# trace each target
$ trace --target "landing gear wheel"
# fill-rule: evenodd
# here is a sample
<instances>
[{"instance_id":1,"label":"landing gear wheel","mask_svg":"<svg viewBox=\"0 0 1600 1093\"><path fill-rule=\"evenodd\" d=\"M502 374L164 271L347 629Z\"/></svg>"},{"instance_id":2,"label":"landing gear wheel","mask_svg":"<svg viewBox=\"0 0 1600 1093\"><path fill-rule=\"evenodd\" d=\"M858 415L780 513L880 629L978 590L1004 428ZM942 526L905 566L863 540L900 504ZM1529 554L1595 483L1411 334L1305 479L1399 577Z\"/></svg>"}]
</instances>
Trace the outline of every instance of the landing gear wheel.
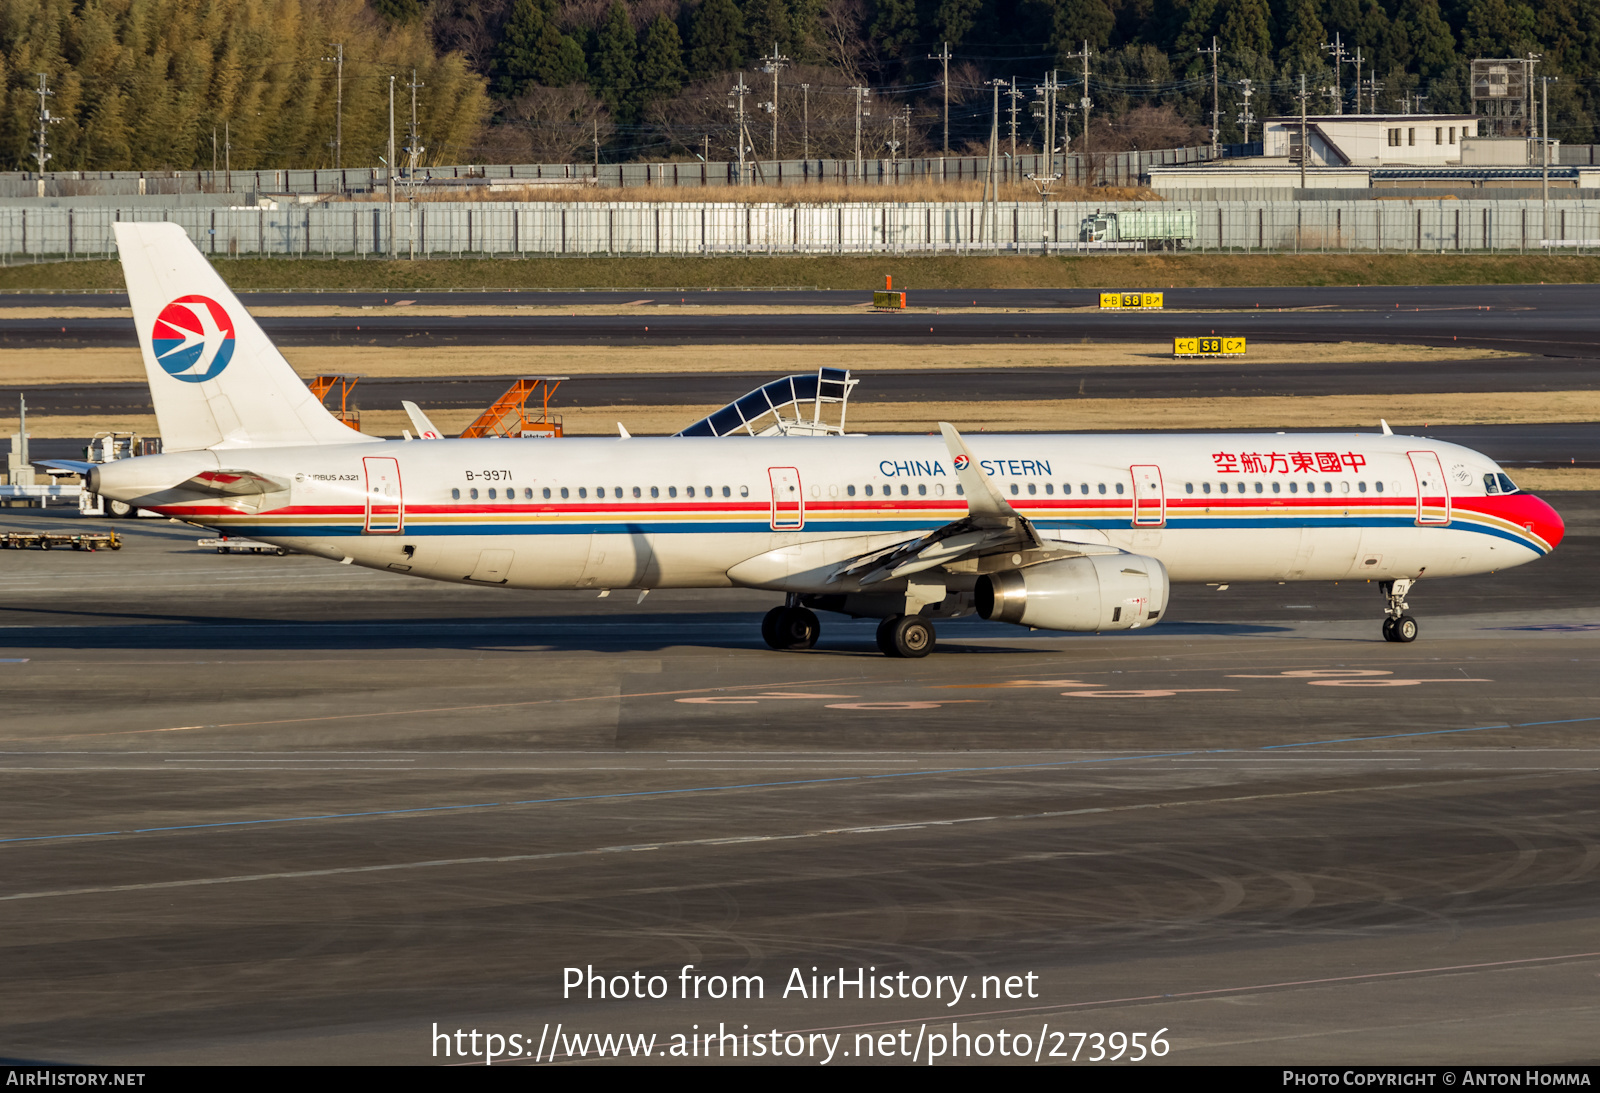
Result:
<instances>
[{"instance_id":1,"label":"landing gear wheel","mask_svg":"<svg viewBox=\"0 0 1600 1093\"><path fill-rule=\"evenodd\" d=\"M106 504L107 514L116 518L126 518L132 515L134 510L132 506L125 502L114 500L109 500Z\"/></svg>"},{"instance_id":2,"label":"landing gear wheel","mask_svg":"<svg viewBox=\"0 0 1600 1093\"><path fill-rule=\"evenodd\" d=\"M1393 621L1391 626L1392 640L1402 643L1408 643L1414 641L1418 634L1418 625L1416 620L1408 615L1403 615Z\"/></svg>"},{"instance_id":3,"label":"landing gear wheel","mask_svg":"<svg viewBox=\"0 0 1600 1093\"><path fill-rule=\"evenodd\" d=\"M1387 642L1395 642L1397 639L1394 634L1394 629L1395 619L1391 618L1385 618L1381 628L1383 639Z\"/></svg>"},{"instance_id":4,"label":"landing gear wheel","mask_svg":"<svg viewBox=\"0 0 1600 1093\"><path fill-rule=\"evenodd\" d=\"M777 607L768 612L762 623L762 638L773 649L808 649L814 647L820 635L820 623L815 614L806 608Z\"/></svg>"},{"instance_id":5,"label":"landing gear wheel","mask_svg":"<svg viewBox=\"0 0 1600 1093\"><path fill-rule=\"evenodd\" d=\"M914 659L924 657L933 651L936 640L934 629L927 619L920 615L907 615L887 618L878 626L877 643L881 651L887 656L899 658Z\"/></svg>"}]
</instances>

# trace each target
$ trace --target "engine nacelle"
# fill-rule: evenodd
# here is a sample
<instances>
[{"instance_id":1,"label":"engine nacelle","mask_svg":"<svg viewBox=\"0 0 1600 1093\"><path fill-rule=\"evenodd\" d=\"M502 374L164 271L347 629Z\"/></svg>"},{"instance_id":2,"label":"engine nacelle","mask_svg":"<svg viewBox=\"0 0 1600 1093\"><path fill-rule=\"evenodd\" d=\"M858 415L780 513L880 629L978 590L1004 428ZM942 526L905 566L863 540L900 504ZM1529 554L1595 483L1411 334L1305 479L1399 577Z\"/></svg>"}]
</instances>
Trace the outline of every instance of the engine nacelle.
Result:
<instances>
[{"instance_id":1,"label":"engine nacelle","mask_svg":"<svg viewBox=\"0 0 1600 1093\"><path fill-rule=\"evenodd\" d=\"M1135 554L1110 554L1075 557L979 577L975 590L978 613L984 618L1044 629L1067 631L1129 630L1154 623L1166 609L1170 586L1167 571L1159 559Z\"/></svg>"}]
</instances>

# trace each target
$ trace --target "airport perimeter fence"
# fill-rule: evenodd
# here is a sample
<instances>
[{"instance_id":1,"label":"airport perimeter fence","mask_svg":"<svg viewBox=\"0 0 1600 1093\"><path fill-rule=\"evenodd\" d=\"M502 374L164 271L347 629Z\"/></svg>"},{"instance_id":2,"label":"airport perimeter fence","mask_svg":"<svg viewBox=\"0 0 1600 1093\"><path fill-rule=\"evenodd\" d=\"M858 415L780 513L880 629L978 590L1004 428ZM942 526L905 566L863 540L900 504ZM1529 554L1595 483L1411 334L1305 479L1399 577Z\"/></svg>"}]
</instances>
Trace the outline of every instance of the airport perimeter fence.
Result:
<instances>
[{"instance_id":1,"label":"airport perimeter fence","mask_svg":"<svg viewBox=\"0 0 1600 1093\"><path fill-rule=\"evenodd\" d=\"M743 184L801 186L825 183L874 187L925 182L981 182L987 169L987 157L981 155L891 159L841 160L831 159L747 160L742 170L737 161L588 164L459 165L419 168L414 178L420 188L440 188L438 184L502 186L570 184L617 188L707 188ZM198 171L140 171L0 173L0 199L139 196L210 193L317 194L377 193L387 189L387 175L383 167L333 169ZM1080 155L1047 158L1039 154L1001 155L997 174L1002 182L1023 183L1032 175L1062 173L1064 184L1134 186L1147 177L1150 166L1198 165L1213 158L1209 146Z\"/></svg>"},{"instance_id":2,"label":"airport perimeter fence","mask_svg":"<svg viewBox=\"0 0 1600 1093\"><path fill-rule=\"evenodd\" d=\"M842 203L809 205L681 203L396 203L392 220L386 203L292 205L274 210L250 208L0 208L0 261L113 257L115 221L169 221L182 225L204 253L222 256L455 258L537 255L604 255L1097 253L1153 249L1213 252L1589 252L1600 249L1600 202L1447 201L1228 203L1165 206L1193 213L1193 234L1181 239L1125 243L1080 243L1079 224L1088 215L1150 207L1139 203Z\"/></svg>"}]
</instances>

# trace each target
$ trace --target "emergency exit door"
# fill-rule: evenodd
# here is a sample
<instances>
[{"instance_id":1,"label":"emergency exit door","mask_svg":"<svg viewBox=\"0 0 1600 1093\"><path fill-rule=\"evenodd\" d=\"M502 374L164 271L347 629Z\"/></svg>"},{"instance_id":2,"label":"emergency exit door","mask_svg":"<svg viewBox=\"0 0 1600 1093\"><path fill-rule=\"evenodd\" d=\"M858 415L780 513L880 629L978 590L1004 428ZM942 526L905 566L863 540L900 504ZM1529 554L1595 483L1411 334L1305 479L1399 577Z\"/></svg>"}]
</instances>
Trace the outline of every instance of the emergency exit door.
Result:
<instances>
[{"instance_id":1,"label":"emergency exit door","mask_svg":"<svg viewBox=\"0 0 1600 1093\"><path fill-rule=\"evenodd\" d=\"M363 466L365 474L365 517L364 530L368 533L400 533L403 529L404 513L400 474L397 460L390 457L363 457Z\"/></svg>"},{"instance_id":2,"label":"emergency exit door","mask_svg":"<svg viewBox=\"0 0 1600 1093\"><path fill-rule=\"evenodd\" d=\"M1134 490L1134 504L1133 525L1138 526L1162 526L1165 520L1165 503L1163 482L1159 467L1152 465L1135 465L1130 468Z\"/></svg>"},{"instance_id":3,"label":"emergency exit door","mask_svg":"<svg viewBox=\"0 0 1600 1093\"><path fill-rule=\"evenodd\" d=\"M797 468L768 468L772 492L771 527L775 530L797 530L804 527L804 505L799 474Z\"/></svg>"},{"instance_id":4,"label":"emergency exit door","mask_svg":"<svg viewBox=\"0 0 1600 1093\"><path fill-rule=\"evenodd\" d=\"M1416 484L1416 524L1421 525L1448 525L1451 521L1451 501L1448 485L1437 453L1429 451L1416 451L1408 453L1414 472Z\"/></svg>"}]
</instances>

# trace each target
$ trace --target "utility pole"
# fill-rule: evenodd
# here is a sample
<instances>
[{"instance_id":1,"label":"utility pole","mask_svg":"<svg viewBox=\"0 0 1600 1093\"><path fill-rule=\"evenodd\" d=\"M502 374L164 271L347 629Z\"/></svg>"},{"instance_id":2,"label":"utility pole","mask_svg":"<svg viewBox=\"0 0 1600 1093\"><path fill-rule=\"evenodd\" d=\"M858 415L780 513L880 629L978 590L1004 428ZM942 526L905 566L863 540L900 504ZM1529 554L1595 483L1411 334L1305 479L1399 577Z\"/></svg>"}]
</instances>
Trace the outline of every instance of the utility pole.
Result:
<instances>
[{"instance_id":1,"label":"utility pole","mask_svg":"<svg viewBox=\"0 0 1600 1093\"><path fill-rule=\"evenodd\" d=\"M1211 152L1213 159L1220 155L1220 104L1218 82L1218 63L1220 51L1217 44L1217 37L1213 35L1211 49L1196 49L1197 54L1210 55L1212 63L1213 75L1213 123L1211 131Z\"/></svg>"},{"instance_id":2,"label":"utility pole","mask_svg":"<svg viewBox=\"0 0 1600 1093\"><path fill-rule=\"evenodd\" d=\"M415 178L421 156L425 150L420 141L417 113L417 91L427 85L417 81L417 71L414 67L409 87L411 92L411 103L410 122L405 150L407 154L407 163L406 178L408 190L414 198Z\"/></svg>"},{"instance_id":3,"label":"utility pole","mask_svg":"<svg viewBox=\"0 0 1600 1093\"><path fill-rule=\"evenodd\" d=\"M411 96L411 112L406 151L407 155L406 179L408 199L408 229L410 258L415 261L417 240L416 195L416 176L419 159L425 150L420 141L417 117L417 91L425 85L417 81L417 72L414 67L410 84Z\"/></svg>"},{"instance_id":4,"label":"utility pole","mask_svg":"<svg viewBox=\"0 0 1600 1093\"><path fill-rule=\"evenodd\" d=\"M1016 89L1016 77L1011 77L1011 90L1005 91L1011 98L1011 162L1006 164L1006 181L1011 182L1011 172L1016 164L1016 110L1018 110L1018 102L1022 102L1022 93Z\"/></svg>"},{"instance_id":5,"label":"utility pole","mask_svg":"<svg viewBox=\"0 0 1600 1093\"><path fill-rule=\"evenodd\" d=\"M387 175L388 217L388 256L392 261L396 256L394 217L396 192L395 183L395 107L394 103L395 75L390 75L388 80L389 90L389 121Z\"/></svg>"},{"instance_id":6,"label":"utility pole","mask_svg":"<svg viewBox=\"0 0 1600 1093\"><path fill-rule=\"evenodd\" d=\"M231 193L231 135L230 131L231 121L225 119L224 126L224 141L223 145L225 180L225 190Z\"/></svg>"},{"instance_id":7,"label":"utility pole","mask_svg":"<svg viewBox=\"0 0 1600 1093\"><path fill-rule=\"evenodd\" d=\"M335 159L334 166L336 170L342 169L342 71L344 56L343 42L328 43L336 51L333 57L323 57L322 61L334 63L336 67L336 129L334 139L331 143Z\"/></svg>"},{"instance_id":8,"label":"utility pole","mask_svg":"<svg viewBox=\"0 0 1600 1093\"><path fill-rule=\"evenodd\" d=\"M996 177L999 131L999 102L1000 88L1005 81L996 79L988 81L993 90L993 111L984 189L985 223L992 249L998 253L998 187Z\"/></svg>"},{"instance_id":9,"label":"utility pole","mask_svg":"<svg viewBox=\"0 0 1600 1093\"><path fill-rule=\"evenodd\" d=\"M943 68L944 123L943 146L943 155L948 156L950 151L949 140L949 72L948 68L951 57L948 42L944 42L941 54L935 55L928 55L928 59L941 61Z\"/></svg>"},{"instance_id":10,"label":"utility pole","mask_svg":"<svg viewBox=\"0 0 1600 1093\"><path fill-rule=\"evenodd\" d=\"M1335 82L1334 91L1335 113L1342 114L1342 65L1347 57L1342 42L1341 35L1336 32L1333 44L1323 43L1322 50L1332 55L1334 62L1334 68Z\"/></svg>"},{"instance_id":11,"label":"utility pole","mask_svg":"<svg viewBox=\"0 0 1600 1093\"><path fill-rule=\"evenodd\" d=\"M850 88L856 95L855 117L855 164L857 181L861 181L863 177L862 138L862 118L871 115L864 110L866 98L870 93L870 88L862 86L854 86Z\"/></svg>"},{"instance_id":12,"label":"utility pole","mask_svg":"<svg viewBox=\"0 0 1600 1093\"><path fill-rule=\"evenodd\" d=\"M48 109L48 99L55 95L48 87L48 73L39 72L37 94L39 99L38 128L36 134L36 150L34 155L37 165L41 183L40 196L43 196L42 183L45 165L52 157L47 148L47 136L49 125L58 123L61 119L52 117Z\"/></svg>"},{"instance_id":13,"label":"utility pole","mask_svg":"<svg viewBox=\"0 0 1600 1093\"><path fill-rule=\"evenodd\" d=\"M764 105L771 115L772 122L771 156L775 162L778 158L778 75L782 68L787 67L790 62L788 57L780 55L775 41L772 54L761 59L763 63L763 71L770 73L772 77L772 99Z\"/></svg>"},{"instance_id":14,"label":"utility pole","mask_svg":"<svg viewBox=\"0 0 1600 1093\"><path fill-rule=\"evenodd\" d=\"M803 159L809 160L809 91L811 84L802 82L803 100Z\"/></svg>"},{"instance_id":15,"label":"utility pole","mask_svg":"<svg viewBox=\"0 0 1600 1093\"><path fill-rule=\"evenodd\" d=\"M1365 81L1366 86L1369 93L1370 107L1369 113L1376 115L1378 112L1376 108L1376 98L1377 92L1383 88L1384 84L1376 78L1375 73ZM1359 87L1358 89L1358 101L1359 99Z\"/></svg>"},{"instance_id":16,"label":"utility pole","mask_svg":"<svg viewBox=\"0 0 1600 1093\"><path fill-rule=\"evenodd\" d=\"M1302 192L1306 187L1306 163L1309 153L1307 138L1307 117L1306 102L1307 98L1306 77L1303 72L1300 77L1300 90L1298 96L1301 108L1299 161L1300 165L1300 188Z\"/></svg>"},{"instance_id":17,"label":"utility pole","mask_svg":"<svg viewBox=\"0 0 1600 1093\"><path fill-rule=\"evenodd\" d=\"M1543 146L1542 165L1543 210L1542 217L1542 234L1546 242L1546 250L1548 253L1548 241L1550 237L1548 230L1549 212L1549 173L1551 154L1550 127L1548 109L1548 84L1559 78L1545 76L1540 78L1543 110L1542 142Z\"/></svg>"},{"instance_id":18,"label":"utility pole","mask_svg":"<svg viewBox=\"0 0 1600 1093\"><path fill-rule=\"evenodd\" d=\"M1526 77L1525 81L1524 114L1527 124L1529 156L1531 162L1532 141L1537 139L1539 135L1537 102L1534 97L1534 68L1541 59L1542 55L1528 52L1524 64Z\"/></svg>"},{"instance_id":19,"label":"utility pole","mask_svg":"<svg viewBox=\"0 0 1600 1093\"><path fill-rule=\"evenodd\" d=\"M1044 122L1043 147L1045 168L1042 173L1024 176L1035 183L1041 200L1041 251L1047 250L1050 239L1049 197L1053 186L1065 173L1066 158L1064 154L1062 175L1054 172L1055 106L1059 91L1059 83L1055 70L1045 73L1044 83L1035 89L1040 95L1038 102L1042 109L1037 116Z\"/></svg>"},{"instance_id":20,"label":"utility pole","mask_svg":"<svg viewBox=\"0 0 1600 1093\"><path fill-rule=\"evenodd\" d=\"M741 72L734 87L730 89L728 107L736 111L737 129L737 156L739 175L739 185L745 184L745 159L747 140L745 114L745 97L752 91L745 81Z\"/></svg>"},{"instance_id":21,"label":"utility pole","mask_svg":"<svg viewBox=\"0 0 1600 1093\"><path fill-rule=\"evenodd\" d=\"M1243 129L1244 143L1249 144L1249 130L1251 125L1255 120L1250 108L1250 101L1253 94L1252 81L1247 78L1239 81L1242 87L1243 107L1242 111L1237 117L1237 123L1241 125Z\"/></svg>"},{"instance_id":22,"label":"utility pole","mask_svg":"<svg viewBox=\"0 0 1600 1093\"><path fill-rule=\"evenodd\" d=\"M598 125L597 117L593 122L592 138L593 154L593 177L598 178L599 154Z\"/></svg>"},{"instance_id":23,"label":"utility pole","mask_svg":"<svg viewBox=\"0 0 1600 1093\"><path fill-rule=\"evenodd\" d=\"M1082 92L1080 103L1083 115L1082 134L1082 145L1080 156L1086 159L1089 149L1089 118L1092 102L1089 91L1089 59L1091 55L1088 42L1084 39L1081 52L1070 56L1082 59ZM1062 165L1065 167L1065 157Z\"/></svg>"},{"instance_id":24,"label":"utility pole","mask_svg":"<svg viewBox=\"0 0 1600 1093\"><path fill-rule=\"evenodd\" d=\"M1359 47L1354 52L1353 60L1356 68L1355 97L1355 112L1358 116L1362 113L1361 106L1361 71L1364 58Z\"/></svg>"}]
</instances>

